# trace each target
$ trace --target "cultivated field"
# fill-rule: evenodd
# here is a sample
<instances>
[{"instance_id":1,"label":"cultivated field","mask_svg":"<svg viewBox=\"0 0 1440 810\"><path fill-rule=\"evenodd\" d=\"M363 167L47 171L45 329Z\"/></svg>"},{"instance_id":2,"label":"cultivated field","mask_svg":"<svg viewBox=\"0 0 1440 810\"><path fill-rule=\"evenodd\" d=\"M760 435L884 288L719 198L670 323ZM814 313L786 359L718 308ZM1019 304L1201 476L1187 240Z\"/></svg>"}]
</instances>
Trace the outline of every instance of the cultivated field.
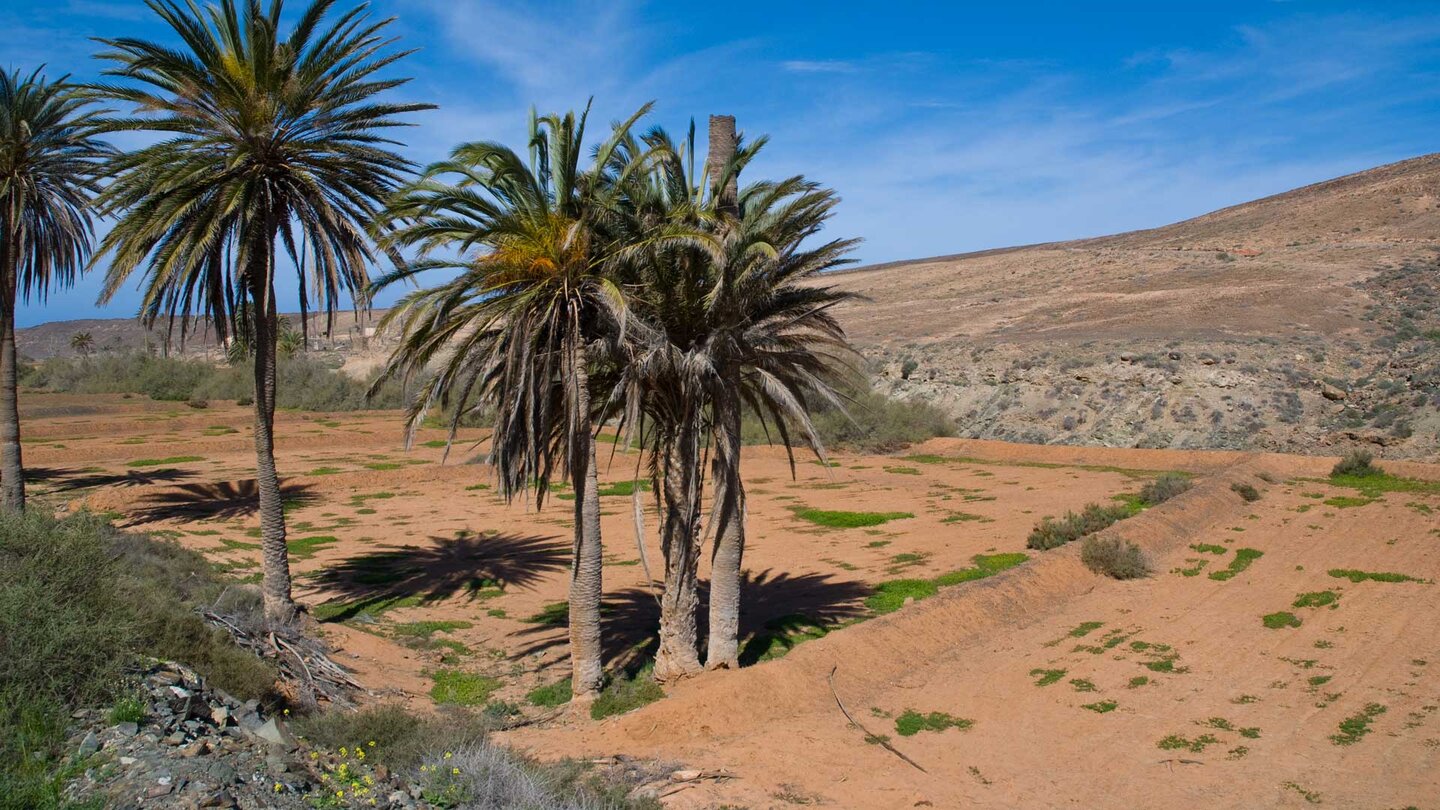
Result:
<instances>
[{"instance_id":1,"label":"cultivated field","mask_svg":"<svg viewBox=\"0 0 1440 810\"><path fill-rule=\"evenodd\" d=\"M748 451L749 530L744 669L692 679L645 708L602 721L558 718L508 733L508 740L543 757L625 755L734 776L681 783L666 802L681 807L1051 806L1220 806L1422 807L1440 792L1440 590L1440 469L1431 465L1386 463L1395 475L1358 488L1325 479L1334 460L1224 452L1046 447L941 438L892 457L835 454L832 467L802 459L794 474L779 449ZM569 562L570 501L561 490L542 511L495 497L488 468L467 463L482 432L467 434L443 465L443 431L426 429L406 453L397 412L279 415L278 464L283 475L297 593L376 700L514 704L532 718L550 715L542 688L568 677L563 605ZM204 552L239 581L259 576L249 408L215 401L204 409L118 396L27 394L22 399L27 462L38 498L112 514L118 525L164 535ZM640 458L618 450L602 455L608 659L615 667L642 660L657 604L634 540L632 481L642 477ZM1026 536L1039 519L1132 494L1162 470L1189 473L1194 489L1107 529L1144 547L1156 573L1125 583L1094 575L1079 562L1079 543L1049 552L1026 549ZM660 574L652 509L645 561ZM1231 487L1247 485L1261 496L1249 502Z\"/></svg>"}]
</instances>

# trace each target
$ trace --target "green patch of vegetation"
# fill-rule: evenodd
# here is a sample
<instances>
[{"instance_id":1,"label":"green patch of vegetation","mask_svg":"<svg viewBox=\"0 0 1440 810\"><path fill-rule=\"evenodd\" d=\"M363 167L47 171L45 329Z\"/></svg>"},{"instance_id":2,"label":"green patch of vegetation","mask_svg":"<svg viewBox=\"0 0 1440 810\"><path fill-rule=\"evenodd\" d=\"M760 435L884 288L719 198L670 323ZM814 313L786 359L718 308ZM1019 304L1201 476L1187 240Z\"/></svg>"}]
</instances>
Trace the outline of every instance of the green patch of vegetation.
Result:
<instances>
[{"instance_id":1,"label":"green patch of vegetation","mask_svg":"<svg viewBox=\"0 0 1440 810\"><path fill-rule=\"evenodd\" d=\"M913 518L915 514L908 512L862 512L822 510L797 506L790 508L796 518L827 528L859 528L875 526L896 520Z\"/></svg>"},{"instance_id":2,"label":"green patch of vegetation","mask_svg":"<svg viewBox=\"0 0 1440 810\"><path fill-rule=\"evenodd\" d=\"M609 682L591 706L591 718L597 720L625 713L662 699L665 695L663 690L653 677L653 664L649 664L634 673L614 678Z\"/></svg>"},{"instance_id":3,"label":"green patch of vegetation","mask_svg":"<svg viewBox=\"0 0 1440 810\"><path fill-rule=\"evenodd\" d=\"M1389 583L1397 583L1412 582L1423 583L1427 580L1400 573L1388 572L1370 572L1354 569L1332 569L1327 572L1331 577L1347 579L1353 583L1358 583L1366 581L1371 581Z\"/></svg>"},{"instance_id":4,"label":"green patch of vegetation","mask_svg":"<svg viewBox=\"0 0 1440 810\"><path fill-rule=\"evenodd\" d=\"M920 475L921 473L919 469L913 467L899 466L884 466L884 471L892 474L915 475Z\"/></svg>"},{"instance_id":5,"label":"green patch of vegetation","mask_svg":"<svg viewBox=\"0 0 1440 810\"><path fill-rule=\"evenodd\" d=\"M651 483L645 479L637 479L639 480L618 481L599 488L598 493L601 497L616 496L632 496L636 491L647 492L651 491Z\"/></svg>"},{"instance_id":6,"label":"green patch of vegetation","mask_svg":"<svg viewBox=\"0 0 1440 810\"><path fill-rule=\"evenodd\" d=\"M1134 676L1128 682L1127 687L1132 689L1147 685L1150 681L1149 676Z\"/></svg>"},{"instance_id":7,"label":"green patch of vegetation","mask_svg":"<svg viewBox=\"0 0 1440 810\"><path fill-rule=\"evenodd\" d=\"M1190 545L1189 548L1199 553L1206 553L1216 555L1223 555L1228 553L1228 549L1220 545L1199 543Z\"/></svg>"},{"instance_id":8,"label":"green patch of vegetation","mask_svg":"<svg viewBox=\"0 0 1440 810\"><path fill-rule=\"evenodd\" d=\"M1091 692L1096 691L1096 687L1094 683L1088 679L1076 678L1069 681L1070 685L1078 692Z\"/></svg>"},{"instance_id":9,"label":"green patch of vegetation","mask_svg":"<svg viewBox=\"0 0 1440 810\"><path fill-rule=\"evenodd\" d=\"M290 557L295 560L304 560L313 557L320 549L338 542L338 538L330 535L317 535L290 539L286 542Z\"/></svg>"},{"instance_id":10,"label":"green patch of vegetation","mask_svg":"<svg viewBox=\"0 0 1440 810\"><path fill-rule=\"evenodd\" d=\"M1027 560L1028 556L1022 553L1004 553L988 555L975 555L972 559L974 567L949 572L930 579L902 579L880 582L873 593L864 603L876 614L886 614L899 609L907 599L921 600L937 594L940 587L948 587L975 580L982 579L1018 565Z\"/></svg>"},{"instance_id":11,"label":"green patch of vegetation","mask_svg":"<svg viewBox=\"0 0 1440 810\"><path fill-rule=\"evenodd\" d=\"M436 633L440 632L449 633L454 631L474 627L471 622L460 620L425 620L412 622L395 624L390 627L391 633L398 637L428 639Z\"/></svg>"},{"instance_id":12,"label":"green patch of vegetation","mask_svg":"<svg viewBox=\"0 0 1440 810\"><path fill-rule=\"evenodd\" d=\"M431 440L421 443L421 446L434 449L446 447L451 443L445 439L434 439L436 440Z\"/></svg>"},{"instance_id":13,"label":"green patch of vegetation","mask_svg":"<svg viewBox=\"0 0 1440 810\"><path fill-rule=\"evenodd\" d=\"M895 727L898 734L902 736L913 736L922 731L940 732L950 728L955 728L961 730L967 730L973 726L974 721L964 718L957 718L942 712L930 712L926 714L921 714L912 709L908 709L896 718Z\"/></svg>"},{"instance_id":14,"label":"green patch of vegetation","mask_svg":"<svg viewBox=\"0 0 1440 810\"><path fill-rule=\"evenodd\" d=\"M537 613L519 620L525 623L549 626L565 626L568 622L568 602L563 601L545 604Z\"/></svg>"},{"instance_id":15,"label":"green patch of vegetation","mask_svg":"<svg viewBox=\"0 0 1440 810\"><path fill-rule=\"evenodd\" d=\"M1414 502L1406 502L1406 507L1411 509L1422 515L1428 516L1434 514L1434 509L1426 503L1416 501Z\"/></svg>"},{"instance_id":16,"label":"green patch of vegetation","mask_svg":"<svg viewBox=\"0 0 1440 810\"><path fill-rule=\"evenodd\" d=\"M1230 488L1244 500L1248 502L1254 502L1259 500L1261 496L1259 492L1252 484L1236 482L1231 484Z\"/></svg>"},{"instance_id":17,"label":"green patch of vegetation","mask_svg":"<svg viewBox=\"0 0 1440 810\"><path fill-rule=\"evenodd\" d=\"M1113 711L1118 707L1118 703L1113 700L1105 700L1088 704L1083 704L1081 708L1100 714L1108 713Z\"/></svg>"},{"instance_id":18,"label":"green patch of vegetation","mask_svg":"<svg viewBox=\"0 0 1440 810\"><path fill-rule=\"evenodd\" d=\"M465 487L465 491L481 491L490 489L491 485L482 483L480 484L470 485Z\"/></svg>"},{"instance_id":19,"label":"green patch of vegetation","mask_svg":"<svg viewBox=\"0 0 1440 810\"><path fill-rule=\"evenodd\" d=\"M1211 572L1208 578L1218 581L1228 581L1249 568L1253 562L1263 556L1263 552L1249 548L1241 548L1236 550L1235 556L1224 570Z\"/></svg>"},{"instance_id":20,"label":"green patch of vegetation","mask_svg":"<svg viewBox=\"0 0 1440 810\"><path fill-rule=\"evenodd\" d=\"M153 467L186 463L196 462L204 460L202 456L185 455L187 456L175 456L164 458L152 459L150 458L133 460L127 463L128 467L136 468Z\"/></svg>"},{"instance_id":21,"label":"green patch of vegetation","mask_svg":"<svg viewBox=\"0 0 1440 810\"><path fill-rule=\"evenodd\" d=\"M554 708L565 704L570 701L572 694L572 681L567 677L556 682L538 687L527 693L526 699L529 704L536 706Z\"/></svg>"},{"instance_id":22,"label":"green patch of vegetation","mask_svg":"<svg viewBox=\"0 0 1440 810\"><path fill-rule=\"evenodd\" d=\"M1291 605L1296 608L1317 608L1337 605L1340 596L1333 591L1327 590L1314 592L1299 593Z\"/></svg>"},{"instance_id":23,"label":"green patch of vegetation","mask_svg":"<svg viewBox=\"0 0 1440 810\"><path fill-rule=\"evenodd\" d=\"M1094 621L1082 623L1068 633L1069 637L1081 638L1086 636L1095 630L1103 626L1104 622Z\"/></svg>"},{"instance_id":24,"label":"green patch of vegetation","mask_svg":"<svg viewBox=\"0 0 1440 810\"><path fill-rule=\"evenodd\" d=\"M781 657L795 647L806 641L823 637L837 626L798 613L767 620L762 631L756 633L746 640L739 654L739 661L742 666L748 666L761 661L772 660Z\"/></svg>"},{"instance_id":25,"label":"green patch of vegetation","mask_svg":"<svg viewBox=\"0 0 1440 810\"><path fill-rule=\"evenodd\" d=\"M1064 669L1048 669L1038 668L1031 670L1029 674L1033 677L1037 677L1035 685L1041 687L1047 686L1059 682L1068 671Z\"/></svg>"},{"instance_id":26,"label":"green patch of vegetation","mask_svg":"<svg viewBox=\"0 0 1440 810\"><path fill-rule=\"evenodd\" d=\"M1288 612L1276 612L1262 617L1262 622L1265 627L1269 629L1277 629L1299 627L1302 623L1300 619L1293 614Z\"/></svg>"},{"instance_id":27,"label":"green patch of vegetation","mask_svg":"<svg viewBox=\"0 0 1440 810\"><path fill-rule=\"evenodd\" d=\"M107 720L112 725L124 722L142 723L145 718L147 705L143 698L136 695L125 695L116 700L112 705L107 714Z\"/></svg>"},{"instance_id":28,"label":"green patch of vegetation","mask_svg":"<svg viewBox=\"0 0 1440 810\"><path fill-rule=\"evenodd\" d=\"M1198 558L1187 558L1186 562L1193 563L1188 567L1178 567L1171 570L1171 573L1175 573L1187 577L1194 577L1199 575L1208 564L1209 560Z\"/></svg>"},{"instance_id":29,"label":"green patch of vegetation","mask_svg":"<svg viewBox=\"0 0 1440 810\"><path fill-rule=\"evenodd\" d=\"M1163 750L1185 750L1195 753L1201 753L1207 747L1218 742L1217 738L1209 734L1204 734L1192 740L1181 735L1171 734L1159 741L1156 746Z\"/></svg>"},{"instance_id":30,"label":"green patch of vegetation","mask_svg":"<svg viewBox=\"0 0 1440 810\"><path fill-rule=\"evenodd\" d=\"M1365 735L1371 732L1370 726L1375 719L1386 712L1386 707L1376 703L1369 703L1363 709L1340 722L1337 733L1328 737L1335 745L1344 746L1352 745L1359 742Z\"/></svg>"},{"instance_id":31,"label":"green patch of vegetation","mask_svg":"<svg viewBox=\"0 0 1440 810\"><path fill-rule=\"evenodd\" d=\"M878 540L867 543L865 547L868 548L882 548L891 544L892 541L886 540Z\"/></svg>"},{"instance_id":32,"label":"green patch of vegetation","mask_svg":"<svg viewBox=\"0 0 1440 810\"><path fill-rule=\"evenodd\" d=\"M1322 796L1317 792L1309 790L1292 781L1283 782L1281 787L1287 789L1293 790L1303 798L1308 804L1318 804L1322 803Z\"/></svg>"},{"instance_id":33,"label":"green patch of vegetation","mask_svg":"<svg viewBox=\"0 0 1440 810\"><path fill-rule=\"evenodd\" d=\"M441 669L430 673L433 684L429 694L435 703L442 705L476 706L485 704L492 693L499 689L502 684L497 678L451 669Z\"/></svg>"},{"instance_id":34,"label":"green patch of vegetation","mask_svg":"<svg viewBox=\"0 0 1440 810\"><path fill-rule=\"evenodd\" d=\"M1325 500L1323 504L1337 508L1356 508L1365 506L1375 502L1377 499L1364 497L1342 496L1335 496Z\"/></svg>"},{"instance_id":35,"label":"green patch of vegetation","mask_svg":"<svg viewBox=\"0 0 1440 810\"><path fill-rule=\"evenodd\" d=\"M375 471L391 471L403 468L406 464L402 462L369 462L362 465L367 469Z\"/></svg>"},{"instance_id":36,"label":"green patch of vegetation","mask_svg":"<svg viewBox=\"0 0 1440 810\"><path fill-rule=\"evenodd\" d=\"M1053 549L1102 530L1136 513L1138 509L1129 503L1106 506L1092 503L1085 506L1080 513L1068 512L1061 519L1045 518L1033 528L1027 539L1027 547L1039 550Z\"/></svg>"},{"instance_id":37,"label":"green patch of vegetation","mask_svg":"<svg viewBox=\"0 0 1440 810\"><path fill-rule=\"evenodd\" d=\"M981 515L960 511L951 512L940 521L946 524L950 524L966 522L976 522L987 523L994 522L994 519Z\"/></svg>"},{"instance_id":38,"label":"green patch of vegetation","mask_svg":"<svg viewBox=\"0 0 1440 810\"><path fill-rule=\"evenodd\" d=\"M1146 484L1141 490L1138 496L1140 502L1148 506L1155 506L1191 489L1193 484L1189 477L1179 473L1169 472L1161 475Z\"/></svg>"}]
</instances>

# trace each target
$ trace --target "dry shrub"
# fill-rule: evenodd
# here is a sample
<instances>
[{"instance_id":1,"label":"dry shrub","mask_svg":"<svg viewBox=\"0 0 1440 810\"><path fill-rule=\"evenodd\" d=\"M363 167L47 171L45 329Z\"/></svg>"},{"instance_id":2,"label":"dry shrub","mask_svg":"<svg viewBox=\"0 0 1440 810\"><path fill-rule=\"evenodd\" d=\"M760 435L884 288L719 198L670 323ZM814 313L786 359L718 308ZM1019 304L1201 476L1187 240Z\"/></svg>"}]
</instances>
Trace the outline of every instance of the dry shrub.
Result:
<instances>
[{"instance_id":1,"label":"dry shrub","mask_svg":"<svg viewBox=\"0 0 1440 810\"><path fill-rule=\"evenodd\" d=\"M1151 568L1143 551L1136 544L1121 538L1110 538L1087 537L1081 547L1081 561L1093 572L1122 580L1141 578L1151 574Z\"/></svg>"},{"instance_id":2,"label":"dry shrub","mask_svg":"<svg viewBox=\"0 0 1440 810\"><path fill-rule=\"evenodd\" d=\"M1140 501L1149 506L1158 505L1191 489L1193 484L1187 476L1177 473L1165 473L1145 485L1139 493Z\"/></svg>"}]
</instances>

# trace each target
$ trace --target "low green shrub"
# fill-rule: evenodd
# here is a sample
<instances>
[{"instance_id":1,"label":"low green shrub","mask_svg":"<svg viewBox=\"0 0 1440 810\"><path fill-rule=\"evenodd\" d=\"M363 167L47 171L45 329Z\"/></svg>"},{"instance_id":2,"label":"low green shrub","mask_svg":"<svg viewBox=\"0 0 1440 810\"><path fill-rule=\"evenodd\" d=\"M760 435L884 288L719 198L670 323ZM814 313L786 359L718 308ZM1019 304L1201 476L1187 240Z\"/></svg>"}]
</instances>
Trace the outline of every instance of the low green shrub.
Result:
<instances>
[{"instance_id":1,"label":"low green shrub","mask_svg":"<svg viewBox=\"0 0 1440 810\"><path fill-rule=\"evenodd\" d=\"M1141 490L1138 497L1143 504L1150 506L1157 505L1166 501L1187 491L1193 487L1193 483L1188 476L1173 472L1163 474L1145 485Z\"/></svg>"},{"instance_id":2,"label":"low green shrub","mask_svg":"<svg viewBox=\"0 0 1440 810\"><path fill-rule=\"evenodd\" d=\"M1361 449L1349 451L1336 463L1331 472L1331 477L1366 477L1383 475L1384 471L1374 463L1374 456L1370 451Z\"/></svg>"},{"instance_id":3,"label":"low green shrub","mask_svg":"<svg viewBox=\"0 0 1440 810\"><path fill-rule=\"evenodd\" d=\"M591 718L597 720L625 713L661 699L665 697L665 693L653 676L653 664L648 664L636 672L621 674L611 679L591 705Z\"/></svg>"},{"instance_id":4,"label":"low green shrub","mask_svg":"<svg viewBox=\"0 0 1440 810\"><path fill-rule=\"evenodd\" d=\"M1067 512L1061 519L1045 518L1033 528L1027 539L1027 548L1039 550L1050 550L1102 530L1135 513L1134 509L1125 503L1105 506L1092 503L1085 506L1080 513Z\"/></svg>"},{"instance_id":5,"label":"low green shrub","mask_svg":"<svg viewBox=\"0 0 1440 810\"><path fill-rule=\"evenodd\" d=\"M1102 538L1091 536L1084 539L1081 550L1081 560L1092 572L1123 580L1141 578L1151 574L1151 567L1143 551L1136 544L1121 538Z\"/></svg>"},{"instance_id":6,"label":"low green shrub","mask_svg":"<svg viewBox=\"0 0 1440 810\"><path fill-rule=\"evenodd\" d=\"M1254 502L1259 500L1261 496L1259 492L1252 484L1236 482L1231 484L1231 490L1238 494L1241 498L1247 502Z\"/></svg>"},{"instance_id":7,"label":"low green shrub","mask_svg":"<svg viewBox=\"0 0 1440 810\"><path fill-rule=\"evenodd\" d=\"M493 718L481 712L455 707L446 707L434 713L415 712L400 704L384 704L354 710L332 709L296 719L292 729L313 747L322 750L335 750L342 746L375 743L368 756L392 769L406 769L416 766L438 747L445 746L452 749L483 740L495 725Z\"/></svg>"},{"instance_id":8,"label":"low green shrub","mask_svg":"<svg viewBox=\"0 0 1440 810\"><path fill-rule=\"evenodd\" d=\"M826 448L851 450L868 453L890 453L931 438L955 435L955 421L949 414L926 402L894 399L872 389L865 383L856 383L843 395L846 402L844 412L823 403L816 403L811 415L816 432ZM780 441L775 425L764 425L758 418L748 417L742 426L742 439L747 444L766 444ZM792 439L802 434L792 426L786 426Z\"/></svg>"}]
</instances>

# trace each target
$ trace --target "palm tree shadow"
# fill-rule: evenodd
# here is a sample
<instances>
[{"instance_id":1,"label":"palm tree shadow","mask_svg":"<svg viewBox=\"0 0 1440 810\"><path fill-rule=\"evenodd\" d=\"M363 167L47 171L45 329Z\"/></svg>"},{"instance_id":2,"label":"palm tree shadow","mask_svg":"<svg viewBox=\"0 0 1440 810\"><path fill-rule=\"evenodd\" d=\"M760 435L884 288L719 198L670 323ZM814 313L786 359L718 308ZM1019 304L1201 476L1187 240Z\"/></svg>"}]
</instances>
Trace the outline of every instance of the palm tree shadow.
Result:
<instances>
[{"instance_id":1,"label":"palm tree shadow","mask_svg":"<svg viewBox=\"0 0 1440 810\"><path fill-rule=\"evenodd\" d=\"M130 513L130 520L124 525L128 527L159 520L193 521L245 517L258 511L258 486L254 478L239 481L192 483L149 495L141 499L139 507ZM286 484L281 487L282 499L287 508L309 505L319 498L310 484Z\"/></svg>"},{"instance_id":2,"label":"palm tree shadow","mask_svg":"<svg viewBox=\"0 0 1440 810\"><path fill-rule=\"evenodd\" d=\"M170 483L194 477L195 472L173 468L165 468L147 472L139 470L129 470L123 473L103 473L73 468L34 467L25 469L25 480L30 483L54 483L53 492L59 493L85 489L111 486L128 487Z\"/></svg>"},{"instance_id":3,"label":"palm tree shadow","mask_svg":"<svg viewBox=\"0 0 1440 810\"><path fill-rule=\"evenodd\" d=\"M768 569L758 574L746 573L743 588L740 636L744 643L741 656L741 665L749 665L773 654L791 637L787 629L799 619L808 625L830 629L867 614L862 600L874 591L867 583L851 580L836 580L835 575L812 572L793 574ZM657 589L633 588L606 597L601 608L603 655L609 667L633 673L654 656L658 643L659 602ZM511 635L530 640L513 654L512 660L566 645L568 634L555 631L569 626L565 611L547 611L534 624ZM700 582L701 609L699 634L703 651L707 620L703 606L708 603L708 582Z\"/></svg>"},{"instance_id":4,"label":"palm tree shadow","mask_svg":"<svg viewBox=\"0 0 1440 810\"><path fill-rule=\"evenodd\" d=\"M572 549L556 537L526 536L499 533L477 534L467 532L455 537L431 536L429 546L409 545L362 554L326 567L309 581L332 597L326 602L343 606L337 611L327 611L326 621L343 621L382 604L413 599L428 603L464 593L470 600L487 600L513 587L531 588L548 574L569 567Z\"/></svg>"}]
</instances>

